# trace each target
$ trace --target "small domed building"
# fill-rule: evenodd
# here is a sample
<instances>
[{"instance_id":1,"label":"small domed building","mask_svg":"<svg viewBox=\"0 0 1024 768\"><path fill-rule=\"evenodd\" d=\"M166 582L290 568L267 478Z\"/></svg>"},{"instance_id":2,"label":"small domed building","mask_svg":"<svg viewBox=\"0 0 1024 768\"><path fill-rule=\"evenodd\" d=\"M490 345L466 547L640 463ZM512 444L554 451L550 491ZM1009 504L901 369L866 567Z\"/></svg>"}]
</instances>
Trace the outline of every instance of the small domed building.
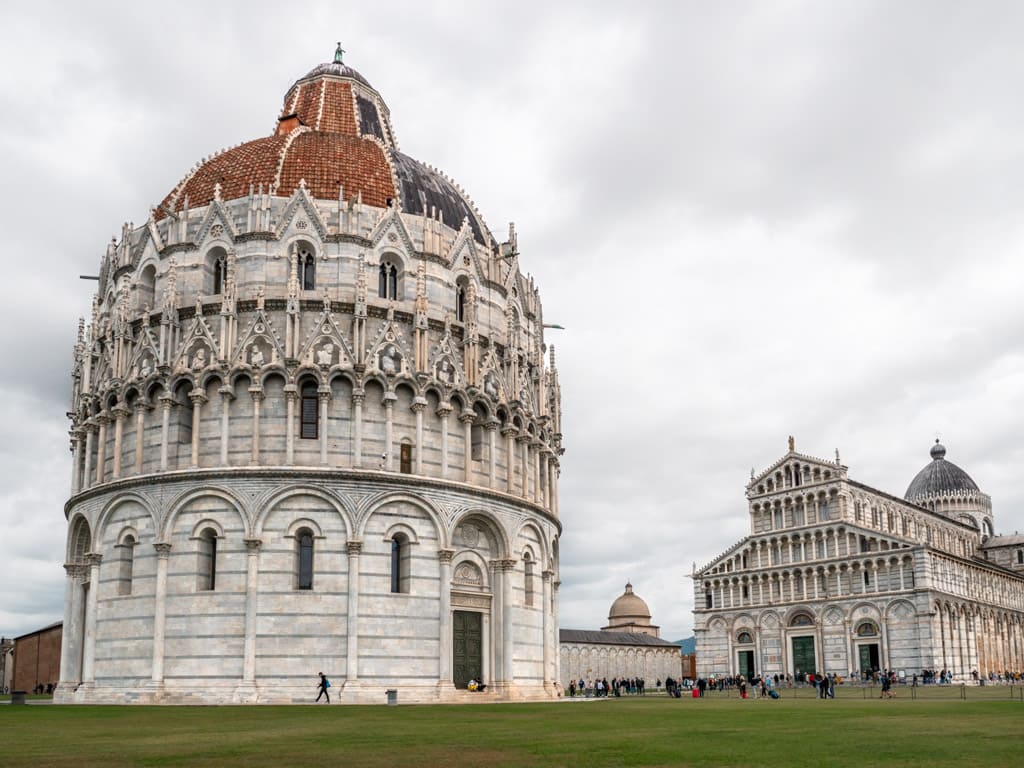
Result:
<instances>
[{"instance_id":1,"label":"small domed building","mask_svg":"<svg viewBox=\"0 0 1024 768\"><path fill-rule=\"evenodd\" d=\"M609 609L608 624L599 631L568 629L560 630L560 669L562 685L567 689L570 682L583 679L586 684L595 679L642 678L652 690L655 683L668 677L679 680L682 676L682 657L680 645L659 638L659 627L651 623L651 612L646 602L634 593L632 583L627 583L623 594L616 598Z\"/></svg>"},{"instance_id":2,"label":"small domed building","mask_svg":"<svg viewBox=\"0 0 1024 768\"><path fill-rule=\"evenodd\" d=\"M342 61L340 47L334 60L311 69L288 89L271 134L213 154L191 168L139 226L126 224L101 259L90 324L80 323L74 359L71 417L72 489L67 506L67 579L59 702L286 702L311 700L318 671L330 677L335 702L382 702L391 688L405 701L451 701L472 677L489 683L486 696L501 699L553 697L557 694L558 474L562 446L560 393L553 348L546 347L539 289L521 270L514 226L503 243L496 240L467 194L442 172L399 151L387 104L367 79Z\"/></svg>"},{"instance_id":3,"label":"small domed building","mask_svg":"<svg viewBox=\"0 0 1024 768\"><path fill-rule=\"evenodd\" d=\"M799 675L825 673L849 676L889 669L907 677L946 670L958 681L1024 671L1024 536L995 536L991 500L965 471L945 458L947 449L936 441L927 465L914 477L902 499L854 481L839 460L829 461L798 453L791 438L788 452L768 469L752 475L746 491L751 534L706 565L693 571L698 675L761 674Z\"/></svg>"}]
</instances>

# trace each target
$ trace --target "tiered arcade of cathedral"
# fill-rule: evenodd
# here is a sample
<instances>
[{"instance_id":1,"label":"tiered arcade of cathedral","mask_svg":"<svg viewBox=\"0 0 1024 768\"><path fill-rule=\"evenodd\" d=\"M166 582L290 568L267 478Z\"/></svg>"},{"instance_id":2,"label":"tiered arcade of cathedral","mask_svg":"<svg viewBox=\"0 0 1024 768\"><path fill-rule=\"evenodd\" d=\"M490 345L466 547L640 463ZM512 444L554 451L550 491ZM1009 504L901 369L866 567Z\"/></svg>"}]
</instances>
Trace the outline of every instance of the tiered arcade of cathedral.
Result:
<instances>
[{"instance_id":1,"label":"tiered arcade of cathedral","mask_svg":"<svg viewBox=\"0 0 1024 768\"><path fill-rule=\"evenodd\" d=\"M71 497L66 506L68 533L64 641L58 702L282 702L311 699L318 671L332 678L334 700L383 702L386 689L399 689L403 701L451 700L472 676L489 682L487 697L542 698L557 695L558 476L561 445L560 395L553 349L545 348L541 302L532 280L521 274L515 232L498 244L465 193L444 175L398 151L386 104L364 77L341 61L340 49L334 61L315 68L289 88L273 134L217 153L192 168L139 228L127 224L102 259L90 325L80 324L73 371Z\"/></svg>"},{"instance_id":2,"label":"tiered arcade of cathedral","mask_svg":"<svg viewBox=\"0 0 1024 768\"><path fill-rule=\"evenodd\" d=\"M931 461L914 477L903 500L851 480L837 453L834 463L795 452L792 437L787 454L747 484L751 534L693 574L698 675L833 673L844 676L889 670L907 675L946 670L958 681L1024 670L1024 536L995 536L990 499L963 470L945 458L946 449L937 442L931 449Z\"/></svg>"}]
</instances>

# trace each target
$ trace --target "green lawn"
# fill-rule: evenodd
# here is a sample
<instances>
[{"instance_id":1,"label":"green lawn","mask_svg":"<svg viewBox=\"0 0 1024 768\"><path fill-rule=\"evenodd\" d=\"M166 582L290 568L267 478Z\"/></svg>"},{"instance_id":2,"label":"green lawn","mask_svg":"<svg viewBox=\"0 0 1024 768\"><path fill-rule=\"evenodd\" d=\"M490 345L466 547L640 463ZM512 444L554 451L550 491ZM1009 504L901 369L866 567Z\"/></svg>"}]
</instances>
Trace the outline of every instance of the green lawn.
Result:
<instances>
[{"instance_id":1,"label":"green lawn","mask_svg":"<svg viewBox=\"0 0 1024 768\"><path fill-rule=\"evenodd\" d=\"M851 696L825 702L789 696L777 701L738 700L724 695L700 700L656 697L534 704L498 704L456 706L120 707L35 705L0 707L0 765L63 766L317 766L402 766L485 767L589 766L866 766L989 767L1019 765L1024 744L1024 703L1019 700L898 699L888 702Z\"/></svg>"}]
</instances>

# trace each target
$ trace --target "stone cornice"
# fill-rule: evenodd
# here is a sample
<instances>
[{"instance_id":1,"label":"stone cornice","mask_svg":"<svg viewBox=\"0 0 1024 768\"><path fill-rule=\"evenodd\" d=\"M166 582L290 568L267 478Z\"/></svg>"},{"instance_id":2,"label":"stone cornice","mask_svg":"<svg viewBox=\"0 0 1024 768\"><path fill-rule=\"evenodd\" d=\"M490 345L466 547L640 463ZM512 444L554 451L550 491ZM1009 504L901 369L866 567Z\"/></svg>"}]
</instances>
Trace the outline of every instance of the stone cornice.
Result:
<instances>
[{"instance_id":1,"label":"stone cornice","mask_svg":"<svg viewBox=\"0 0 1024 768\"><path fill-rule=\"evenodd\" d=\"M279 466L194 468L153 473L107 481L81 491L66 502L64 507L65 517L69 518L71 510L80 503L110 493L152 487L159 484L183 481L199 482L214 479L235 479L270 478L280 479L283 474L291 480L306 480L327 483L333 480L354 480L369 487L394 486L398 491L419 488L454 491L484 499L492 499L537 515L554 525L561 535L562 526L558 518L539 505L513 494L457 481L368 469L300 467L277 465Z\"/></svg>"}]
</instances>

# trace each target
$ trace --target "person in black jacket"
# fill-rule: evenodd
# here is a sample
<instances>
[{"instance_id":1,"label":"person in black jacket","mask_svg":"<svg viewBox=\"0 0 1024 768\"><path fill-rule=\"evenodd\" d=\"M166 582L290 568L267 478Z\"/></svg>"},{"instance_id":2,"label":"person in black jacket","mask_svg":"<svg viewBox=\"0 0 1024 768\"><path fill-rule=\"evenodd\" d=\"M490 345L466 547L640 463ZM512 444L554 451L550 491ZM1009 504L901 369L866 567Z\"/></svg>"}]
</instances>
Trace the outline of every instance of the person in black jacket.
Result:
<instances>
[{"instance_id":1,"label":"person in black jacket","mask_svg":"<svg viewBox=\"0 0 1024 768\"><path fill-rule=\"evenodd\" d=\"M326 677L323 672L319 672L319 681L318 688L319 692L317 697L315 703L319 702L321 697L326 697L326 703L330 704L330 698L327 689L330 685L329 681Z\"/></svg>"}]
</instances>

